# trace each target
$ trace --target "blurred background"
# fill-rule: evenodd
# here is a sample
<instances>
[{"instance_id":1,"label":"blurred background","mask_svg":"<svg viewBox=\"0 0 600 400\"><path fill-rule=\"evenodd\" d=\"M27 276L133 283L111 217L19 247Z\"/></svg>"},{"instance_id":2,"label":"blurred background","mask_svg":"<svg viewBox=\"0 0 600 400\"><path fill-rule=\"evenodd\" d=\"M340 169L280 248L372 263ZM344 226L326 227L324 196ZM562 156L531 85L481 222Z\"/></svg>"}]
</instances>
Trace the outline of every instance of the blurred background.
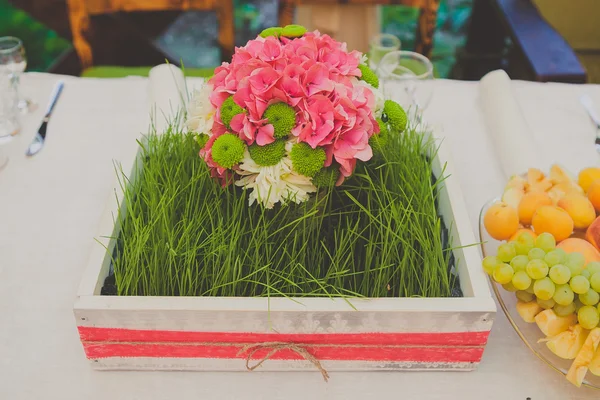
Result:
<instances>
[{"instance_id":1,"label":"blurred background","mask_svg":"<svg viewBox=\"0 0 600 400\"><path fill-rule=\"evenodd\" d=\"M233 45L242 45L268 26L279 26L286 13L296 22L331 30L332 35L344 35L344 30L359 30L368 44L376 33L392 34L401 40L401 50L415 50L433 61L435 78L476 80L492 69L503 68L515 79L580 83L600 81L600 0L379 0L352 0L339 3L355 3L353 13L367 19L358 26L344 26L345 15L341 17L335 1L233 0L112 0L0 0L0 36L15 36L22 39L28 55L27 70L87 76L102 76L145 75L151 66L168 61L185 67L188 74L205 75L229 56ZM312 4L319 9L311 14L299 9ZM233 22L233 44L227 36Z\"/></svg>"}]
</instances>

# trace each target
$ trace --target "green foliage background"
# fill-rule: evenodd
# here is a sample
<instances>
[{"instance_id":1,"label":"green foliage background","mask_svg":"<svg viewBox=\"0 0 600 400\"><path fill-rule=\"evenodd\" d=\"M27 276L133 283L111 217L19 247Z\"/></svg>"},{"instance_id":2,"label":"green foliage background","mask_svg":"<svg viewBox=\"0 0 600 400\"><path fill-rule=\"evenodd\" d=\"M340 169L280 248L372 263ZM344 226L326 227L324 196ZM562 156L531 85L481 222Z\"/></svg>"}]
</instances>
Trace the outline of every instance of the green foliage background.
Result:
<instances>
[{"instance_id":1,"label":"green foliage background","mask_svg":"<svg viewBox=\"0 0 600 400\"><path fill-rule=\"evenodd\" d=\"M46 71L58 57L71 47L70 42L60 37L53 31L49 29L41 23L35 20L25 12L14 7L5 0L0 0L0 36L15 36L19 38L23 41L25 47L28 60L28 71Z\"/></svg>"}]
</instances>

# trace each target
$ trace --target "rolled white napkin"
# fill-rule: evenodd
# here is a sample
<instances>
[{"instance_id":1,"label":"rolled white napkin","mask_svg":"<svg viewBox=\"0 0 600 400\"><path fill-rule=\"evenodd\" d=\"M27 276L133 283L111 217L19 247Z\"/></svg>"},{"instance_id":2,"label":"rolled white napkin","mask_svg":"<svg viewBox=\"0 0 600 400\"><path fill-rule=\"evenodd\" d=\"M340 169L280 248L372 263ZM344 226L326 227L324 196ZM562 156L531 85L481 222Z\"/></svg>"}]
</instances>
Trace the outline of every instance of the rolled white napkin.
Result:
<instances>
[{"instance_id":1,"label":"rolled white napkin","mask_svg":"<svg viewBox=\"0 0 600 400\"><path fill-rule=\"evenodd\" d=\"M489 73L482 78L479 84L479 91L482 109L486 126L503 171L507 178L517 174L525 173L530 167L543 168L543 164L538 155L537 148L533 134L529 128L512 90L510 77L502 70L497 70Z\"/></svg>"},{"instance_id":2,"label":"rolled white napkin","mask_svg":"<svg viewBox=\"0 0 600 400\"><path fill-rule=\"evenodd\" d=\"M152 121L157 133L163 133L169 125L174 122L179 125L183 122L182 117L184 111L187 103L187 93L186 82L182 70L176 66L169 64L161 64L151 69L149 75L149 89L150 109Z\"/></svg>"}]
</instances>

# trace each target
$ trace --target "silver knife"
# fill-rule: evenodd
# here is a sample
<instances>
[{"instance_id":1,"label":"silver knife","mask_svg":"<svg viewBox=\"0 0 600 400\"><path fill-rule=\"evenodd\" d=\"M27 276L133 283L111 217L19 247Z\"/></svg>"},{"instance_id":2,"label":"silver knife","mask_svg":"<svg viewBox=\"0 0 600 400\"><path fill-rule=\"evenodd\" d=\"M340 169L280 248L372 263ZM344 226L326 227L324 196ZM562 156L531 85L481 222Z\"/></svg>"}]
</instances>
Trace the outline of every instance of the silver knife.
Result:
<instances>
[{"instance_id":1,"label":"silver knife","mask_svg":"<svg viewBox=\"0 0 600 400\"><path fill-rule=\"evenodd\" d=\"M45 140L47 128L48 123L52 114L52 112L63 89L64 85L64 81L60 80L55 86L53 90L47 110L42 123L35 136L33 140L29 146L26 152L26 156L32 156L38 153L43 147Z\"/></svg>"},{"instance_id":2,"label":"silver knife","mask_svg":"<svg viewBox=\"0 0 600 400\"><path fill-rule=\"evenodd\" d=\"M596 126L596 131L595 146L597 151L600 152L600 119L596 113L593 101L587 94L583 94L580 98L580 102L583 106L587 112L592 121Z\"/></svg>"}]
</instances>

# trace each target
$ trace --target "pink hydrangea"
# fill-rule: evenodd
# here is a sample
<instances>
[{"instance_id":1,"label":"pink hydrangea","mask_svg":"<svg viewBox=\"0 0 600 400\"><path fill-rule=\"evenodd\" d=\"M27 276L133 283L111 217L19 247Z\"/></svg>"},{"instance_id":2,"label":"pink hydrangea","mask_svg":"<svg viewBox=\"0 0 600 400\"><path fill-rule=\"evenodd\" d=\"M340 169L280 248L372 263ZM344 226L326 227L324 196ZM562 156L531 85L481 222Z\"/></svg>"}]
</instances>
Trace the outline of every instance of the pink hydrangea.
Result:
<instances>
[{"instance_id":1,"label":"pink hydrangea","mask_svg":"<svg viewBox=\"0 0 600 400\"><path fill-rule=\"evenodd\" d=\"M209 82L214 88L209 100L216 109L211 137L201 154L217 176L227 183L230 178L226 171L216 165L212 159L210 150L216 138L226 132L227 128L221 119L220 107L228 97L233 96L233 101L246 111L232 118L228 129L237 135L249 145L256 143L262 146L274 142L274 127L262 116L271 104L285 102L295 110L297 125L291 132L299 142L305 142L313 148L322 147L327 153L326 167L332 165L334 161L339 165L341 176L339 183L352 174L357 160L366 161L373 157L368 138L379 132L379 126L375 120L376 95L366 86L356 84L361 73L358 68L362 54L356 51L348 52L345 43L341 43L316 31L295 39L270 37L251 40L243 47L237 48L231 62L218 67Z\"/></svg>"}]
</instances>

